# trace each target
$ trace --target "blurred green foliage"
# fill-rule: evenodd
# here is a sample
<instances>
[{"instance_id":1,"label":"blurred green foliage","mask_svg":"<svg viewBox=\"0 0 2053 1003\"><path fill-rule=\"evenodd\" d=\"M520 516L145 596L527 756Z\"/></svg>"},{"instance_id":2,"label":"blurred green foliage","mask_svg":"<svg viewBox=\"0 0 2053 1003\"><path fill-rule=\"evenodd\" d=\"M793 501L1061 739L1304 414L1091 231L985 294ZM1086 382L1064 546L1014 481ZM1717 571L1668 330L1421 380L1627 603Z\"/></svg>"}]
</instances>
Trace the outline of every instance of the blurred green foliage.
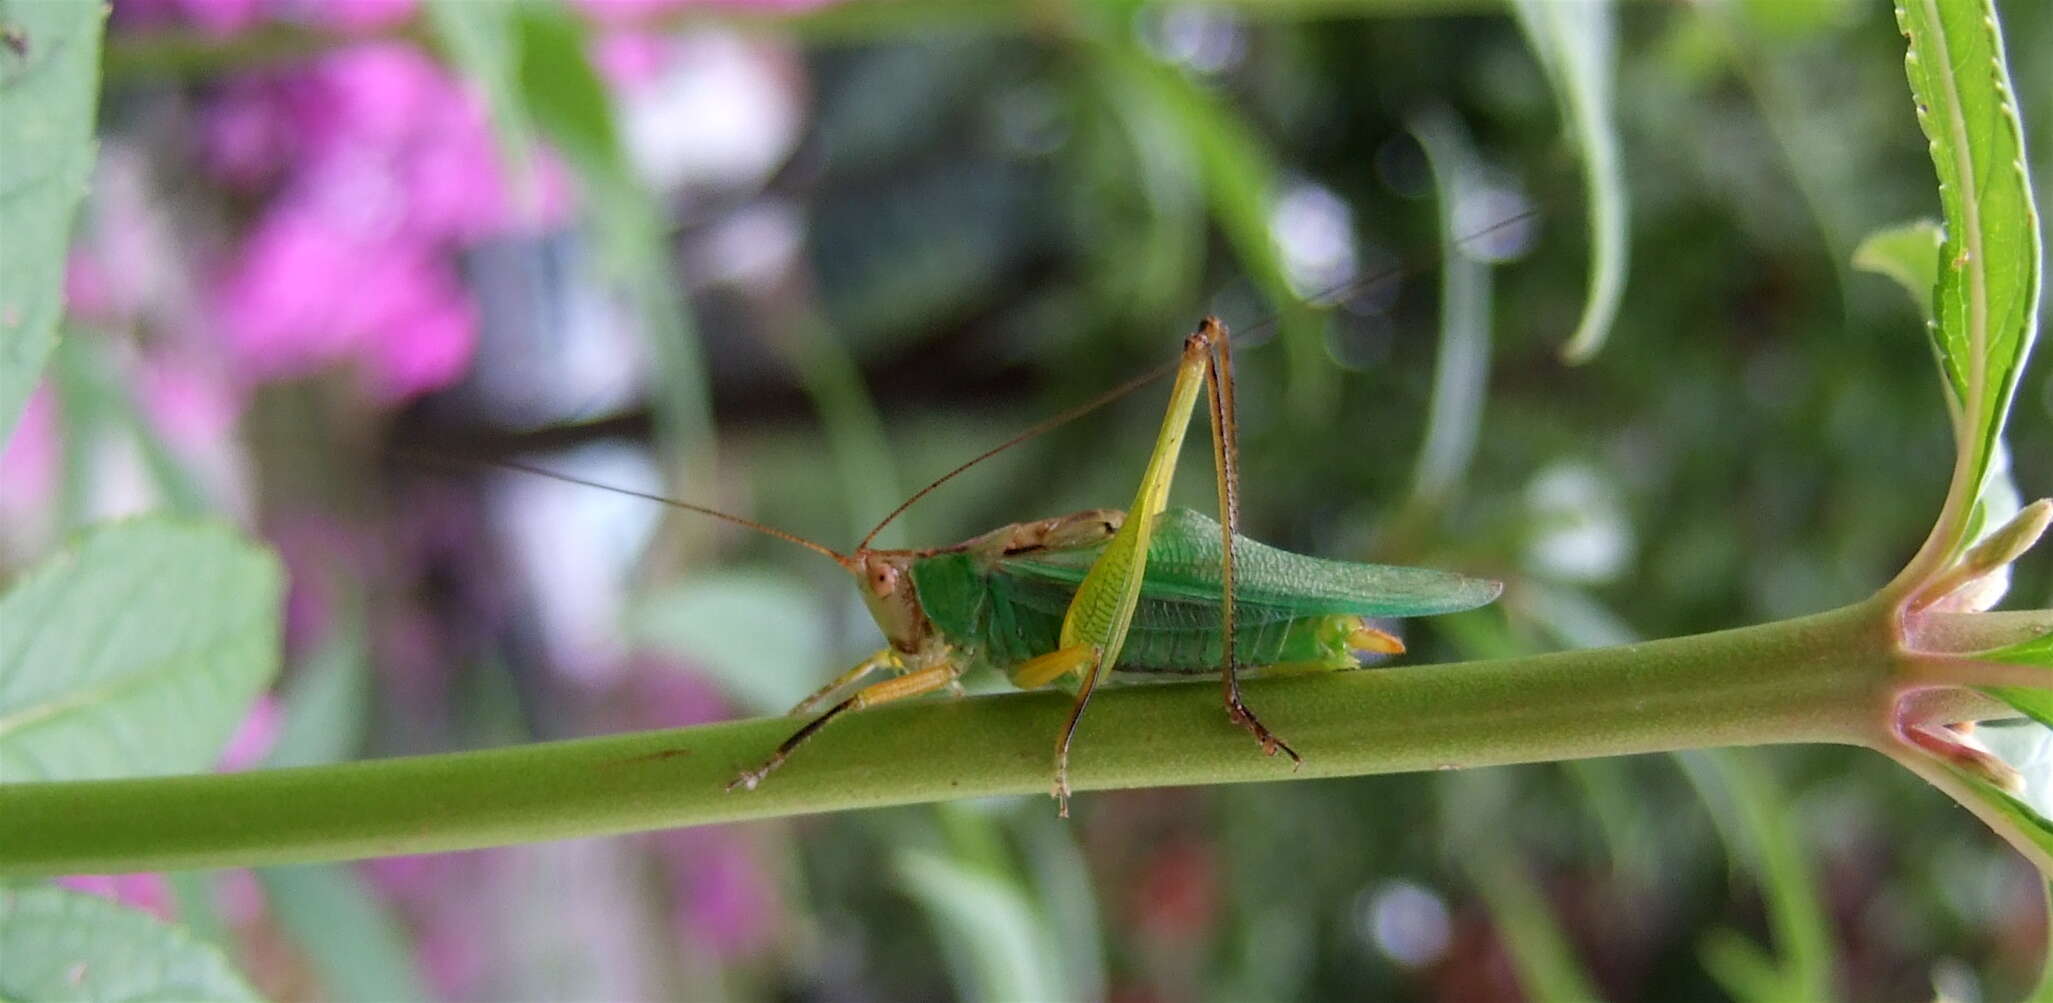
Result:
<instances>
[{"instance_id":1,"label":"blurred green foliage","mask_svg":"<svg viewBox=\"0 0 2053 1003\"><path fill-rule=\"evenodd\" d=\"M1553 356L1580 313L1589 257L1579 207L1586 199L1543 76L1511 21L1497 16L1236 25L1241 60L1203 82L1225 94L1288 175L1327 185L1348 204L1367 258L1407 270L1385 314L1330 316L1336 410L1312 425L1292 421L1288 367L1275 350L1241 352L1246 518L1256 536L1309 552L1459 567L1513 578L1494 650L1430 623L1412 628L1413 651L1426 660L1536 650L1567 643L1552 612L1564 596L1644 636L1667 636L1811 612L1865 596L1902 566L1936 514L1950 464L1948 425L1914 304L1881 278L1851 270L1852 247L1870 229L1937 213L1930 168L1902 81L1902 43L1885 8L1775 4L1690 11L1632 5L1621 11L1617 103L1633 217L1633 272L1610 343L1588 366L1566 369ZM1577 956L1606 997L1621 999L1799 998L1822 977L1849 999L2018 995L2031 981L2042 934L2027 868L1968 818L1876 756L1818 748L1752 758L1784 841L1724 860L1709 812L1669 763L1629 762L1591 787L1550 766L1498 771L1496 798L1436 811L1441 777L1406 777L1086 798L1078 828L1099 887L1114 983L1160 999L1207 987L1216 998L1471 998L1509 993L1516 980L1486 906L1445 851L1449 832L1493 830L1524 860ZM811 245L828 314L866 371L906 477L940 471L981 444L1164 358L1177 334L1207 308L1244 328L1265 318L1226 242L1211 239L1194 166L1130 94L1063 45L944 36L819 53L823 145ZM1431 105L1452 108L1487 161L1538 204L1544 222L1533 254L1498 270L1489 388L1477 458L1452 501L1424 531L1394 539L1382 530L1405 493L1425 421L1436 347L1435 210L1407 121ZM955 540L989 525L1123 498L1142 454L1155 403L1140 399L1006 454L916 509L921 540ZM840 540L807 429L737 423L762 518ZM1401 879L1448 896L1457 960L1411 972L1378 950L1363 923L1378 888ZM1546 475L1567 471L1604 505L1577 503L1583 532L1623 543L1624 558L1607 569L1560 569L1541 559L1551 535ZM2026 374L2010 433L2027 496L2052 482L2053 387L2042 364ZM2017 3L2003 10L2027 117L2047 119L2049 12ZM1144 896L1195 845L1205 860L1188 897L1214 896L1208 923L1164 935ZM885 845L871 819L809 824L808 874L835 875ZM1750 993L1712 955L1737 930L1800 980ZM937 991L931 969L874 961L867 974L908 995ZM816 909L867 914L846 876L811 888ZM2053 578L2041 560L2018 568L2014 602L2042 606ZM882 921L866 926L873 960L924 954ZM1762 902L1815 901L1809 929ZM1022 117L1040 131L1026 152L1003 142ZM1205 505L1201 478L1187 479L1185 500ZM1823 971L1809 942L1833 943Z\"/></svg>"},{"instance_id":2,"label":"blurred green foliage","mask_svg":"<svg viewBox=\"0 0 2053 1003\"><path fill-rule=\"evenodd\" d=\"M447 502L448 482L382 462L388 444L457 443L499 456L614 438L658 446L687 494L843 548L895 498L1026 425L1171 357L1180 335L1207 310L1252 333L1284 311L1284 344L1238 352L1247 531L1302 552L1458 568L1514 583L1497 609L1406 626L1414 660L1484 657L1682 634L1818 611L1866 596L1905 563L1937 513L1951 463L1946 413L1913 302L1851 260L1866 233L1938 212L1930 164L1904 85L1902 40L1881 4L1764 2L1621 8L1612 92L1633 252L1616 324L1601 352L1578 368L1557 357L1584 314L1592 257L1586 172L1544 67L1513 18L1485 4L1434 17L1365 17L1348 5L1102 8L1054 26L951 4L906 5L879 30L875 3L812 15L801 41L810 115L798 150L762 186L663 204L626 175L609 115L580 61L505 64L506 31L573 52L577 28L539 14L507 27L438 12L455 60L490 81L495 115L551 138L587 179L592 240L659 349L641 400L564 429L482 419L457 392L388 423L352 412L317 384L270 390L248 423L267 521L312 507L415 540L414 563L356 569L397 585L365 614L441 616L441 675L381 684L363 742L383 754L636 727L634 697L552 674L534 624L478 598L506 556L475 557L406 518ZM663 984L758 997L994 998L1041 991L1131 999L1343 998L1454 999L1577 995L1584 980L1610 999L1802 998L1824 980L1846 999L2015 998L2033 981L2046 936L2037 886L2023 862L1942 797L1875 755L1824 747L1682 763L1665 759L1084 797L1065 828L1041 800L884 811L747 829L784 890L774 957L674 960ZM757 650L765 676L729 693L742 708L823 679L876 642L837 570L790 547L677 521L643 559L635 636L720 678L746 672L752 652L731 643L695 651L690 633L735 618L809 621ZM1430 113L1469 133L1478 187L1537 210L1535 243L1491 270L1490 353L1473 460L1400 520L1428 428L1439 339L1442 208L1413 128ZM1145 392L994 459L923 502L896 529L907 544L950 542L1004 523L1128 498L1161 404ZM1290 301L1316 295L1259 251L1272 196L1329 195L1362 271L1386 278L1321 314ZM769 200L804 222L802 277L766 291L691 274L732 212ZM2003 4L2037 178L2053 178L2053 6ZM2053 384L2043 363L2025 372L2009 432L2017 481L2034 497L2053 487ZM141 72L206 55L114 47L116 129L174 85ZM2014 603L2053 602L2053 570L2043 558L2017 569ZM1205 507L1206 478L1184 477L1178 500ZM350 685L312 673L306 656L298 693ZM463 506L453 537L489 537ZM1405 922L1429 953L1395 951ZM649 891L618 912L657 911ZM786 651L834 652L799 666Z\"/></svg>"}]
</instances>

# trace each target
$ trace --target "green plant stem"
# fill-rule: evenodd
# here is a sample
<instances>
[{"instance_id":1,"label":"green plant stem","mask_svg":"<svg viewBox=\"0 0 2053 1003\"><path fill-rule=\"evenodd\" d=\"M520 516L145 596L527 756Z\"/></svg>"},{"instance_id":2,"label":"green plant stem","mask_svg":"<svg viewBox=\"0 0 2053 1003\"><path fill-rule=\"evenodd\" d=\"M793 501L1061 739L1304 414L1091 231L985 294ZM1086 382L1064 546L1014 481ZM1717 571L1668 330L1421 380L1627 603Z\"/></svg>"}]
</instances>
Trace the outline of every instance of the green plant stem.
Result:
<instances>
[{"instance_id":1,"label":"green plant stem","mask_svg":"<svg viewBox=\"0 0 2053 1003\"><path fill-rule=\"evenodd\" d=\"M739 769L756 763L794 727L790 719L765 719L463 753L222 775L0 785L0 875L90 873L290 863L448 850L834 810L993 795L1045 793L1050 782L1053 742L1068 696L1044 692L885 707L855 714L825 730L757 791L729 794L721 788ZM1246 735L1226 722L1213 684L1134 686L1100 693L1081 729L1071 775L1076 790L1306 778L1482 766L1715 746L1810 742L1882 745L1899 657L1886 632L1888 607L1872 601L1812 617L1615 648L1498 660L1261 680L1248 687L1249 701L1306 755L1302 771L1260 755Z\"/></svg>"}]
</instances>

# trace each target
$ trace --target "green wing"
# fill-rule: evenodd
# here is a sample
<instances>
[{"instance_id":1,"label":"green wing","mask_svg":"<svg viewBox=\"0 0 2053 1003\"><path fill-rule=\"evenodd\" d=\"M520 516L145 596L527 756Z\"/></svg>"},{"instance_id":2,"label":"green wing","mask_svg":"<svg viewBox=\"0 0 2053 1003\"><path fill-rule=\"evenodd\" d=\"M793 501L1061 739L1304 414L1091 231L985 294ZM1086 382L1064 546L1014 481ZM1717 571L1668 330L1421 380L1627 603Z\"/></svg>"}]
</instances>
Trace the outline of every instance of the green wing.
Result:
<instances>
[{"instance_id":1,"label":"green wing","mask_svg":"<svg viewBox=\"0 0 2053 1003\"><path fill-rule=\"evenodd\" d=\"M1236 535L1236 603L1269 607L1297 616L1344 614L1390 617L1411 617L1449 613L1486 605L1502 593L1500 582L1429 569L1336 561L1296 554ZM1173 508L1162 513L1150 544L1142 600L1216 603L1221 592L1221 540L1218 522L1189 509ZM1082 581L1100 547L1058 551L1041 551L1000 560L1003 572L1025 579L1072 586Z\"/></svg>"}]
</instances>

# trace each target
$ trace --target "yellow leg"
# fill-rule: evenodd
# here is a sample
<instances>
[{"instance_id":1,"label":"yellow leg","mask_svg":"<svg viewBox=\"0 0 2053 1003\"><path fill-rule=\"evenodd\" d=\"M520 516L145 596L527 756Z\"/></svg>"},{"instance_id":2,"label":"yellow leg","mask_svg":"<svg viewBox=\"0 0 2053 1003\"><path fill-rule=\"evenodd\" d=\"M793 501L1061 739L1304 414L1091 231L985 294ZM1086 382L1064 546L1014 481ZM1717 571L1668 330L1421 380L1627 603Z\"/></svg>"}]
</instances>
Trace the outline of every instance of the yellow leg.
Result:
<instances>
[{"instance_id":1,"label":"yellow leg","mask_svg":"<svg viewBox=\"0 0 2053 1003\"><path fill-rule=\"evenodd\" d=\"M811 694L786 713L791 716L801 715L809 712L828 697L843 688L858 681L880 668L893 667L899 664L899 656L889 647L874 653L858 664Z\"/></svg>"},{"instance_id":2,"label":"yellow leg","mask_svg":"<svg viewBox=\"0 0 2053 1003\"><path fill-rule=\"evenodd\" d=\"M802 727L783 742L760 767L742 773L726 786L730 792L738 788L753 790L768 775L784 763L792 751L841 714L942 689L952 683L961 671L951 660L943 662L894 678L880 681L864 687Z\"/></svg>"},{"instance_id":3,"label":"yellow leg","mask_svg":"<svg viewBox=\"0 0 2053 1003\"><path fill-rule=\"evenodd\" d=\"M859 690L845 702L849 710L858 710L897 700L925 694L945 687L956 678L959 670L950 662L909 673L903 676L874 683Z\"/></svg>"},{"instance_id":4,"label":"yellow leg","mask_svg":"<svg viewBox=\"0 0 2053 1003\"><path fill-rule=\"evenodd\" d=\"M1037 656L1015 667L1011 676L1013 682L1019 689L1036 689L1064 676L1087 668L1095 655L1094 649L1086 645L1075 645Z\"/></svg>"}]
</instances>

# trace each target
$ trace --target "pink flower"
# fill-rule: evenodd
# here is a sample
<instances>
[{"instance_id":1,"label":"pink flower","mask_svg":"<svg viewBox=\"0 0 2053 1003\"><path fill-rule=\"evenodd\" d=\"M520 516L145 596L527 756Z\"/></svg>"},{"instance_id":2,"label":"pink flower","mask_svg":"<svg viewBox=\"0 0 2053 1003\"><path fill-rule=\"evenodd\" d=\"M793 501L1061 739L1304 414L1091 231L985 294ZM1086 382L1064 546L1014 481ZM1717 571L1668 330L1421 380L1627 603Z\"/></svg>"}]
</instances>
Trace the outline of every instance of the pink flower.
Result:
<instances>
[{"instance_id":1,"label":"pink flower","mask_svg":"<svg viewBox=\"0 0 2053 1003\"><path fill-rule=\"evenodd\" d=\"M135 873L115 875L83 875L59 877L54 883L72 890L107 899L147 912L161 919L170 920L174 918L175 908L169 885L161 873Z\"/></svg>"},{"instance_id":2,"label":"pink flower","mask_svg":"<svg viewBox=\"0 0 2053 1003\"><path fill-rule=\"evenodd\" d=\"M366 384L379 397L396 402L458 379L467 365L476 340L476 309L447 256L422 243L404 238L368 239L323 224L317 217L287 208L276 213L245 243L240 257L217 290L224 339L240 371L252 381L294 378L347 358L363 364Z\"/></svg>"},{"instance_id":3,"label":"pink flower","mask_svg":"<svg viewBox=\"0 0 2053 1003\"><path fill-rule=\"evenodd\" d=\"M431 987L441 999L475 998L495 970L490 941L477 918L475 899L478 889L491 885L495 873L513 860L504 850L486 850L383 858L364 861L359 867L370 884L404 916L411 930L420 964Z\"/></svg>"},{"instance_id":4,"label":"pink flower","mask_svg":"<svg viewBox=\"0 0 2053 1003\"><path fill-rule=\"evenodd\" d=\"M289 652L304 653L330 638L337 625L338 605L343 601L336 591L347 583L380 580L380 569L371 566L383 551L363 534L326 515L309 512L288 512L274 515L266 534L284 562L288 584L284 615L285 646Z\"/></svg>"},{"instance_id":5,"label":"pink flower","mask_svg":"<svg viewBox=\"0 0 2053 1003\"><path fill-rule=\"evenodd\" d=\"M94 324L115 324L131 316L135 305L132 301L133 290L125 288L100 257L74 247L67 260L64 282L64 299L67 316Z\"/></svg>"},{"instance_id":6,"label":"pink flower","mask_svg":"<svg viewBox=\"0 0 2053 1003\"><path fill-rule=\"evenodd\" d=\"M631 30L619 30L606 33L595 43L591 58L602 75L616 88L627 90L647 86L659 78L673 58L674 47L669 40L660 35Z\"/></svg>"},{"instance_id":7,"label":"pink flower","mask_svg":"<svg viewBox=\"0 0 2053 1003\"><path fill-rule=\"evenodd\" d=\"M187 455L217 446L233 433L241 411L241 402L222 385L216 375L165 355L144 358L134 374L134 392L151 426L173 450Z\"/></svg>"},{"instance_id":8,"label":"pink flower","mask_svg":"<svg viewBox=\"0 0 2053 1003\"><path fill-rule=\"evenodd\" d=\"M302 147L300 125L318 112L318 102L305 100L311 88L305 75L252 74L228 79L199 111L200 158L204 166L220 180L240 189L253 190L278 180Z\"/></svg>"},{"instance_id":9,"label":"pink flower","mask_svg":"<svg viewBox=\"0 0 2053 1003\"><path fill-rule=\"evenodd\" d=\"M347 31L366 32L396 26L417 14L418 0L117 0L114 6L114 20L118 27L156 28L179 23L191 24L212 35L223 38L250 28L263 19L312 22Z\"/></svg>"},{"instance_id":10,"label":"pink flower","mask_svg":"<svg viewBox=\"0 0 2053 1003\"><path fill-rule=\"evenodd\" d=\"M714 7L753 8L777 10L802 10L829 5L839 0L573 0L574 4L594 21L604 24L624 25L642 21L682 8L697 7Z\"/></svg>"},{"instance_id":11,"label":"pink flower","mask_svg":"<svg viewBox=\"0 0 2053 1003\"><path fill-rule=\"evenodd\" d=\"M671 913L678 937L723 959L740 959L761 954L775 945L781 908L775 884L751 848L744 829L736 826L666 831L650 835L657 853L668 865L672 898Z\"/></svg>"},{"instance_id":12,"label":"pink flower","mask_svg":"<svg viewBox=\"0 0 2053 1003\"><path fill-rule=\"evenodd\" d=\"M57 421L58 405L46 382L30 395L25 409L16 422L0 455L0 510L30 512L40 510L56 488L60 456Z\"/></svg>"},{"instance_id":13,"label":"pink flower","mask_svg":"<svg viewBox=\"0 0 2053 1003\"><path fill-rule=\"evenodd\" d=\"M478 310L456 272L455 255L468 243L561 219L569 186L553 160L535 159L537 190L519 207L511 194L481 101L421 52L402 44L371 44L348 49L306 70L240 83L225 91L203 130L207 163L231 184L274 187L277 194L220 277L215 293L231 358L248 382L294 378L342 361L356 364L368 390L383 401L400 401L460 379L476 346Z\"/></svg>"},{"instance_id":14,"label":"pink flower","mask_svg":"<svg viewBox=\"0 0 2053 1003\"><path fill-rule=\"evenodd\" d=\"M113 6L113 18L118 27L156 27L179 22L192 24L208 34L223 37L237 33L249 27L259 19L266 0L119 0Z\"/></svg>"},{"instance_id":15,"label":"pink flower","mask_svg":"<svg viewBox=\"0 0 2053 1003\"><path fill-rule=\"evenodd\" d=\"M604 24L632 24L676 9L693 5L693 0L573 0L573 5L592 20Z\"/></svg>"},{"instance_id":16,"label":"pink flower","mask_svg":"<svg viewBox=\"0 0 2053 1003\"><path fill-rule=\"evenodd\" d=\"M219 760L217 768L221 772L237 772L253 768L263 762L277 743L283 724L282 708L275 697L267 693L261 696L246 715Z\"/></svg>"},{"instance_id":17,"label":"pink flower","mask_svg":"<svg viewBox=\"0 0 2053 1003\"><path fill-rule=\"evenodd\" d=\"M705 837L686 855L673 853L674 918L681 936L708 949L718 957L732 959L759 955L771 947L776 933L777 895L768 875L735 829L686 830Z\"/></svg>"},{"instance_id":18,"label":"pink flower","mask_svg":"<svg viewBox=\"0 0 2053 1003\"><path fill-rule=\"evenodd\" d=\"M626 688L630 701L626 715L629 725L637 729L673 728L730 719L732 709L722 697L718 687L701 675L653 656L637 657Z\"/></svg>"},{"instance_id":19,"label":"pink flower","mask_svg":"<svg viewBox=\"0 0 2053 1003\"><path fill-rule=\"evenodd\" d=\"M413 17L418 12L419 0L315 0L304 5L309 18L346 31L367 32L398 25Z\"/></svg>"}]
</instances>

